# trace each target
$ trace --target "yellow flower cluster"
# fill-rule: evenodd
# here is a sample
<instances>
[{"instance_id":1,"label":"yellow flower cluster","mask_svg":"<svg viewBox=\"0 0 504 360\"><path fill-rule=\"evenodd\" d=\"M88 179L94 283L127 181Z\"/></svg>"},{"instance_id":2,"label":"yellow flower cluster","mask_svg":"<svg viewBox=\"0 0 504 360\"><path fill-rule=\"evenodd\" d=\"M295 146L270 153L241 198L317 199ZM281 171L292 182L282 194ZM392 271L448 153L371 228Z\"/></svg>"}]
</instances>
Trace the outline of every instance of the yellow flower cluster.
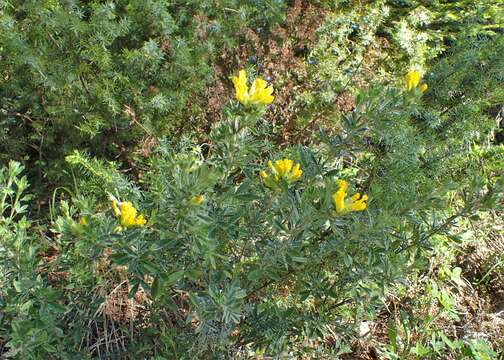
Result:
<instances>
[{"instance_id":1,"label":"yellow flower cluster","mask_svg":"<svg viewBox=\"0 0 504 360\"><path fill-rule=\"evenodd\" d=\"M411 91L419 85L421 76L420 77L420 72L416 70L412 70L407 73L405 77L406 84L408 92L409 91ZM421 90L423 94L428 89L428 85L424 83L420 85L420 90Z\"/></svg>"},{"instance_id":2,"label":"yellow flower cluster","mask_svg":"<svg viewBox=\"0 0 504 360\"><path fill-rule=\"evenodd\" d=\"M281 160L277 160L273 165L272 160L268 161L268 166L270 170L271 174L270 176L265 170L260 171L260 176L263 180L265 184L270 187L275 185L281 181L286 181L290 183L297 181L301 176L303 172L300 168L300 163L294 165L293 160L289 159L283 159Z\"/></svg>"},{"instance_id":3,"label":"yellow flower cluster","mask_svg":"<svg viewBox=\"0 0 504 360\"><path fill-rule=\"evenodd\" d=\"M141 214L137 216L137 209L133 206L131 202L122 202L118 203L114 198L111 202L112 208L116 216L119 220L122 227L143 226L145 225L147 221Z\"/></svg>"},{"instance_id":4,"label":"yellow flower cluster","mask_svg":"<svg viewBox=\"0 0 504 360\"><path fill-rule=\"evenodd\" d=\"M358 193L347 199L347 195L348 183L341 179L338 183L339 187L337 191L332 195L333 200L337 213L342 214L355 211L361 211L366 209L366 204L365 202L368 198L366 194L362 196Z\"/></svg>"},{"instance_id":5,"label":"yellow flower cluster","mask_svg":"<svg viewBox=\"0 0 504 360\"><path fill-rule=\"evenodd\" d=\"M269 104L273 102L274 98L271 94L273 93L273 87L271 86L267 87L267 82L260 78L256 78L253 82L250 91L247 82L247 75L245 70L240 70L238 77L235 76L231 78L235 88L236 94L236 99L244 105L265 105Z\"/></svg>"}]
</instances>

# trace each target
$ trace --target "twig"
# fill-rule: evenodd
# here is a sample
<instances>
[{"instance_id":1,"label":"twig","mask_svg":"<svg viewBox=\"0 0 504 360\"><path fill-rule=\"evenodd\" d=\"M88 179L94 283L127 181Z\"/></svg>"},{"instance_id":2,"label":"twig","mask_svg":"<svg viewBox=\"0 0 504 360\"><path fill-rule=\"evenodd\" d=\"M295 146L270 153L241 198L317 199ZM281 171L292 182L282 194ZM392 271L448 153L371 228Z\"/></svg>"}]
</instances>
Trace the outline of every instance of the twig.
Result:
<instances>
[{"instance_id":1,"label":"twig","mask_svg":"<svg viewBox=\"0 0 504 360\"><path fill-rule=\"evenodd\" d=\"M125 105L124 108L123 113L129 117L131 119L130 124L135 124L142 128L147 134L148 135L152 137L155 137L148 129L137 120L135 112L129 105Z\"/></svg>"},{"instance_id":2,"label":"twig","mask_svg":"<svg viewBox=\"0 0 504 360\"><path fill-rule=\"evenodd\" d=\"M79 79L86 93L90 100L95 101L96 101L96 98L91 94L83 77L81 73L79 76Z\"/></svg>"},{"instance_id":3,"label":"twig","mask_svg":"<svg viewBox=\"0 0 504 360\"><path fill-rule=\"evenodd\" d=\"M0 110L5 114L3 115L12 116L20 117L29 121L32 123L35 121L29 116L25 114L19 112L13 111L9 111L4 109Z\"/></svg>"}]
</instances>

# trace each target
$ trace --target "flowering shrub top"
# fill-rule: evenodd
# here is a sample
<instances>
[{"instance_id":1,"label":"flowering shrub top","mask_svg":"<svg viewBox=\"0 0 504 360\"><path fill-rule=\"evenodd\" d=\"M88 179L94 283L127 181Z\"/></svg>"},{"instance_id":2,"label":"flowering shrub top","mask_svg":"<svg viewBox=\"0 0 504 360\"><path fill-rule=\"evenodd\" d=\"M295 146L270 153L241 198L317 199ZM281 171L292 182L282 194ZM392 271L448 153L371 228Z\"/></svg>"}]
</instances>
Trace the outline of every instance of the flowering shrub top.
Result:
<instances>
[{"instance_id":1,"label":"flowering shrub top","mask_svg":"<svg viewBox=\"0 0 504 360\"><path fill-rule=\"evenodd\" d=\"M360 321L374 317L388 289L404 282L407 273L425 262L434 236L448 238L453 224L484 206L490 209L502 193L496 174L502 167L492 157L486 137L495 123L476 111L473 116L452 121L442 106L436 114L419 102L415 111L401 89L370 86L357 97L355 110L343 116L337 131L320 129L320 141L309 146L275 147L270 124L260 118L263 112L251 107L228 106L225 119L214 125L208 137L208 148L182 140L175 144L162 140L141 174L141 189L113 164L72 155L67 162L86 177L76 177L75 196L62 199L53 228L59 235L39 241L24 215L29 199L20 194L28 186L14 163L8 171L0 169L0 259L2 312L1 343L28 359L52 358L56 354L78 359L83 341L97 333L107 333L108 319L98 311L123 284L130 298L146 298L139 317L128 322L142 337L145 358L172 352L204 358L216 353L236 354L251 350L250 356L292 357L294 349L304 350L308 337L321 344L319 358L333 358L337 349L326 345L329 340L351 332ZM271 90L258 78L249 91L244 70L234 80L238 101L245 105L264 105L272 101ZM334 176L354 179L364 190L350 196L348 181L333 182ZM103 208L109 192L121 194L125 202L110 197L114 218ZM420 83L420 74L411 73L406 86L414 94ZM257 175L257 166L266 156L281 159L271 162ZM142 200L142 208L149 208L149 225L134 206ZM48 247L56 249L54 259L39 265ZM483 147L467 157L468 141ZM374 204L363 216L369 194ZM439 89L445 80L432 81L433 88ZM67 337L66 329L84 329ZM8 336L4 335L5 324L11 325ZM283 190L266 192L264 186ZM432 108L432 96L424 101Z\"/></svg>"}]
</instances>

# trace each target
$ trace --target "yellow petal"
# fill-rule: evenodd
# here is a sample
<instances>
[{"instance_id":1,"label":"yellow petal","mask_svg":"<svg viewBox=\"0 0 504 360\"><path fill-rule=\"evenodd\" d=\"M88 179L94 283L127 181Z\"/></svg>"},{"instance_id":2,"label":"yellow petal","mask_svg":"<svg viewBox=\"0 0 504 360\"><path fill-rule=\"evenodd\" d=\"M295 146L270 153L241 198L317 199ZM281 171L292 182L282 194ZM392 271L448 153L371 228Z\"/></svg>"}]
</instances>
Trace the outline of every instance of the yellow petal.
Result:
<instances>
[{"instance_id":1,"label":"yellow petal","mask_svg":"<svg viewBox=\"0 0 504 360\"><path fill-rule=\"evenodd\" d=\"M270 169L273 173L276 173L276 170L271 160L269 160L267 164Z\"/></svg>"},{"instance_id":2,"label":"yellow petal","mask_svg":"<svg viewBox=\"0 0 504 360\"><path fill-rule=\"evenodd\" d=\"M281 177L285 177L291 170L293 165L293 161L289 159L283 159L281 160L277 160L275 164L275 168L277 172Z\"/></svg>"},{"instance_id":3,"label":"yellow petal","mask_svg":"<svg viewBox=\"0 0 504 360\"><path fill-rule=\"evenodd\" d=\"M333 201L335 205L337 213L341 213L345 211L345 201L346 193L340 189L332 195Z\"/></svg>"},{"instance_id":4,"label":"yellow petal","mask_svg":"<svg viewBox=\"0 0 504 360\"><path fill-rule=\"evenodd\" d=\"M137 218L136 221L136 225L141 226L145 225L147 221L146 220L141 213Z\"/></svg>"},{"instance_id":5,"label":"yellow petal","mask_svg":"<svg viewBox=\"0 0 504 360\"><path fill-rule=\"evenodd\" d=\"M416 70L414 70L408 72L405 77L407 87L408 91L410 91L417 86L418 86L420 79L420 72Z\"/></svg>"},{"instance_id":6,"label":"yellow petal","mask_svg":"<svg viewBox=\"0 0 504 360\"><path fill-rule=\"evenodd\" d=\"M282 174L284 166L283 165L283 160L277 160L273 166L274 166L274 169L275 173L280 174Z\"/></svg>"},{"instance_id":7,"label":"yellow petal","mask_svg":"<svg viewBox=\"0 0 504 360\"><path fill-rule=\"evenodd\" d=\"M247 83L247 78L246 71L244 70L240 70L239 73L238 77L232 77L231 79L234 85L236 94L235 96L237 100L241 103L245 105L247 105L249 101L249 93Z\"/></svg>"},{"instance_id":8,"label":"yellow petal","mask_svg":"<svg viewBox=\"0 0 504 360\"><path fill-rule=\"evenodd\" d=\"M120 206L121 208L121 215L120 222L122 226L126 227L136 225L136 216L137 212L136 208L134 208L131 202L122 202Z\"/></svg>"},{"instance_id":9,"label":"yellow petal","mask_svg":"<svg viewBox=\"0 0 504 360\"><path fill-rule=\"evenodd\" d=\"M274 164L270 159L267 164L270 169L273 176L271 176L263 170L260 171L259 174L267 186L273 185L277 183L282 180L286 180L288 182L293 182L299 179L303 173L300 168L300 164L294 165L293 160L286 158L284 159L276 160Z\"/></svg>"},{"instance_id":10,"label":"yellow petal","mask_svg":"<svg viewBox=\"0 0 504 360\"><path fill-rule=\"evenodd\" d=\"M354 204L352 204L351 210L354 211L362 211L366 209L366 204L363 202L358 202Z\"/></svg>"},{"instance_id":11,"label":"yellow petal","mask_svg":"<svg viewBox=\"0 0 504 360\"><path fill-rule=\"evenodd\" d=\"M121 213L117 205L116 201L112 200L111 202L111 206L113 210L115 215L117 216L115 217L119 217Z\"/></svg>"},{"instance_id":12,"label":"yellow petal","mask_svg":"<svg viewBox=\"0 0 504 360\"><path fill-rule=\"evenodd\" d=\"M297 180L301 177L302 173L302 170L300 170L300 165L298 162L293 168L291 173L290 178L292 181L296 181Z\"/></svg>"},{"instance_id":13,"label":"yellow petal","mask_svg":"<svg viewBox=\"0 0 504 360\"><path fill-rule=\"evenodd\" d=\"M285 171L286 173L290 172L293 166L293 160L289 159L284 159Z\"/></svg>"},{"instance_id":14,"label":"yellow petal","mask_svg":"<svg viewBox=\"0 0 504 360\"><path fill-rule=\"evenodd\" d=\"M348 188L348 183L344 180L339 180L338 183L339 188L338 191L343 191L345 194Z\"/></svg>"},{"instance_id":15,"label":"yellow petal","mask_svg":"<svg viewBox=\"0 0 504 360\"><path fill-rule=\"evenodd\" d=\"M352 199L350 203L348 206L351 211L361 211L366 209L366 205L365 201L368 199L367 195L363 195L359 200L360 195L360 194L354 194L356 195L352 196ZM359 195L359 196L355 196L358 195Z\"/></svg>"},{"instance_id":16,"label":"yellow petal","mask_svg":"<svg viewBox=\"0 0 504 360\"><path fill-rule=\"evenodd\" d=\"M273 89L271 86L267 88L267 82L260 78L256 78L253 83L250 90L250 101L255 104L259 104L266 105L271 103L275 99L272 95Z\"/></svg>"},{"instance_id":17,"label":"yellow petal","mask_svg":"<svg viewBox=\"0 0 504 360\"><path fill-rule=\"evenodd\" d=\"M425 83L424 83L420 86L420 91L421 89L422 93L425 93L427 91L428 87L429 86Z\"/></svg>"}]
</instances>

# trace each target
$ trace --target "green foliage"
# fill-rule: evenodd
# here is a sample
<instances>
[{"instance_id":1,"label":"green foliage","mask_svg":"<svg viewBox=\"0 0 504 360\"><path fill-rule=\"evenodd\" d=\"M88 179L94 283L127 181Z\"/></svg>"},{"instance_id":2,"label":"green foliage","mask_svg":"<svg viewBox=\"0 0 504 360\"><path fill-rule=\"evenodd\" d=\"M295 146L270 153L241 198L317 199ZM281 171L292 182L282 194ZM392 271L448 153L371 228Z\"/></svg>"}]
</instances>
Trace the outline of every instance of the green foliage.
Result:
<instances>
[{"instance_id":1,"label":"green foliage","mask_svg":"<svg viewBox=\"0 0 504 360\"><path fill-rule=\"evenodd\" d=\"M119 0L115 1L47 1L5 1L0 6L0 72L2 84L0 92L1 103L0 160L11 158L28 159L52 179L62 178L62 164L56 161L76 149L90 148L96 156L113 157L133 147L142 136L166 136L198 110L200 90L213 79L210 61L219 54L221 47L235 47L236 33L243 27L258 24L265 27L282 19L284 1L221 1L217 4L212 1Z\"/></svg>"},{"instance_id":2,"label":"green foliage","mask_svg":"<svg viewBox=\"0 0 504 360\"><path fill-rule=\"evenodd\" d=\"M261 120L261 112L249 112L233 104L226 109L227 119L213 127L208 144L202 147L185 140L175 145L165 142L158 147L141 179L141 192L110 165L76 153L66 158L77 178L72 200L61 202L51 246L58 255L41 273L37 246L30 251L28 273L31 289L19 288L20 278L7 278L3 291L30 295L26 313L13 306L26 303L11 295L2 297L11 307L7 345L10 350L31 358L58 351L63 354L77 353L90 330L79 331L120 282L127 281L130 298L146 290L150 299L146 309L147 327L130 345L139 357L191 353L202 357L212 353L239 354L249 348L250 353L284 356L291 354L335 354L345 350L345 334L352 333L362 320L374 320L376 308L388 290L408 279L408 275L428 262L435 237L456 238L451 227L478 210L496 206L502 193L493 160L483 155L494 148L489 139L493 125L484 112L494 90L489 80L495 71L481 73L479 92L468 93L457 115L457 124L439 128L426 126L417 119L427 110L439 117L439 123L450 122L450 111L436 113L435 95L378 86L359 93L355 111L344 116L337 130L321 130L319 145L274 149L270 137L271 126ZM288 157L300 163L304 173L299 181L275 190L265 187L258 174L268 161ZM370 195L366 212L337 215L330 195L337 190L335 179L346 179L354 190ZM122 201L130 201L148 220L147 225L122 229L105 199L106 193L112 193ZM430 344L434 355L448 347L457 351L492 354L482 343L453 340L438 332ZM391 357L405 351L425 357L427 346L399 336L395 323L389 325L389 338L394 339L386 350ZM449 295L433 281L429 283L428 298L440 303L446 316L458 316ZM489 57L500 50L493 39L478 44L487 50L478 54ZM337 346L309 345L302 339L322 339L335 336ZM47 284L47 276L56 270L66 274L55 289ZM18 343L19 333L29 331L39 334L31 343ZM54 325L51 340L40 336L50 320ZM458 74L442 61L432 70ZM75 335L63 339L58 329L69 329L70 321ZM4 180L7 190L15 183L19 171ZM38 303L31 298L39 287L45 300ZM14 265L12 256L5 256L3 272ZM35 303L42 307L44 316L30 312ZM191 201L197 194L205 198L201 204ZM28 235L23 233L24 248L31 243ZM110 271L103 273L103 261L109 261ZM60 306L50 307L58 293ZM9 221L2 226L14 235ZM92 317L98 326L107 327L104 322ZM55 320L64 308L67 317ZM186 306L180 304L180 295L187 299ZM452 56L468 59L458 51ZM401 322L412 322L403 314ZM472 97L474 107L466 107ZM457 60L447 62L456 68ZM431 88L439 85L432 79Z\"/></svg>"},{"instance_id":3,"label":"green foliage","mask_svg":"<svg viewBox=\"0 0 504 360\"><path fill-rule=\"evenodd\" d=\"M262 356L280 358L335 358L349 351L349 344L367 321L376 321L385 298L392 292L400 293L417 278L425 284L425 291L415 304L437 310L425 317L403 308L388 324L388 342L380 349L384 358L436 358L449 354L487 360L496 355L491 343L472 338L457 338L435 326L438 319L460 320L460 312L450 291L466 287L459 267L439 266L439 278L423 277L437 254L448 253L452 245L463 241L459 226L478 213L501 209L504 186L502 178L503 148L495 139L495 109L503 103L504 37L489 35L460 39L437 60L426 61L441 49L422 40L409 49L401 32L395 40L408 55L363 88L351 85L356 96L354 110L341 114L303 144L276 145L274 125L264 120L268 108L247 108L230 101L223 110L223 120L214 124L204 144L196 144L190 137L170 138L171 130L189 117L198 105L198 93L211 78L209 63L221 46L232 46L237 29L255 23L266 27L282 19L283 1L119 1L7 2L0 5L0 71L2 75L3 124L2 145L14 159L35 146L45 177L71 179L53 190L47 214L37 217L22 164L12 161L0 171L0 354L19 359L66 358L245 358ZM386 1L379 1L342 15L329 16L319 32L320 46L313 51L321 60L311 75L322 80L322 89L312 98L313 111L326 112L337 93L346 90L354 76L344 70L359 69L376 32L387 25ZM126 171L120 162L107 161L111 154L125 153L143 134L159 136L154 153L133 171ZM397 85L391 74L402 72L416 53L422 54L418 64L430 64L427 93ZM292 159L304 171L298 181L285 180L272 187L260 174L269 161ZM349 182L348 198L357 193L368 195L366 210L338 214L332 197L341 187L340 179ZM337 60L325 60L332 43L338 49ZM147 223L130 221L141 215Z\"/></svg>"},{"instance_id":4,"label":"green foliage","mask_svg":"<svg viewBox=\"0 0 504 360\"><path fill-rule=\"evenodd\" d=\"M438 237L433 244L431 268L428 272L419 272L418 277L413 277L410 282L405 285L400 285L401 289L395 292L400 296L393 300L389 309L395 313L390 316L387 326L388 342L382 346L381 356L388 359L406 359L411 358L434 359L443 358L449 356L458 358L477 359L497 359L498 342L494 346L488 338L484 337L469 326L463 333L459 334L456 324L460 323L467 310L463 308L464 301L470 303L479 301L474 290L467 279L461 277L462 269L452 265L456 260L456 253L462 250L462 244L456 245L445 237ZM471 232L472 225L460 223L459 234ZM498 324L495 331L499 332Z\"/></svg>"},{"instance_id":5,"label":"green foliage","mask_svg":"<svg viewBox=\"0 0 504 360\"><path fill-rule=\"evenodd\" d=\"M375 83L388 84L403 81L404 75L411 69L418 69L426 73L430 63L465 37L484 36L495 37L502 32L504 7L501 2L483 1L458 1L444 2L436 1L384 0L369 2L344 1L326 3L328 10L324 21L317 30L317 42L310 51L307 69L309 76L309 82L298 97L296 105L302 110L298 121L302 127L314 117L320 117L322 113L330 119L334 116L334 105L338 103L338 96L348 94L356 94L361 87Z\"/></svg>"},{"instance_id":6,"label":"green foliage","mask_svg":"<svg viewBox=\"0 0 504 360\"><path fill-rule=\"evenodd\" d=\"M25 217L28 202L31 197L25 194L28 184L26 177L20 175L24 169L19 163L10 162L8 167L0 170L0 283L1 287L0 298L1 313L0 318L0 351L7 357L21 357L29 359L36 359L52 354L59 354L63 349L57 345L64 339L63 330L55 325L63 315L65 309L57 301L60 295L59 291L48 286L46 279L40 275L39 271L41 264L39 255L42 248L32 233L33 225Z\"/></svg>"}]
</instances>

